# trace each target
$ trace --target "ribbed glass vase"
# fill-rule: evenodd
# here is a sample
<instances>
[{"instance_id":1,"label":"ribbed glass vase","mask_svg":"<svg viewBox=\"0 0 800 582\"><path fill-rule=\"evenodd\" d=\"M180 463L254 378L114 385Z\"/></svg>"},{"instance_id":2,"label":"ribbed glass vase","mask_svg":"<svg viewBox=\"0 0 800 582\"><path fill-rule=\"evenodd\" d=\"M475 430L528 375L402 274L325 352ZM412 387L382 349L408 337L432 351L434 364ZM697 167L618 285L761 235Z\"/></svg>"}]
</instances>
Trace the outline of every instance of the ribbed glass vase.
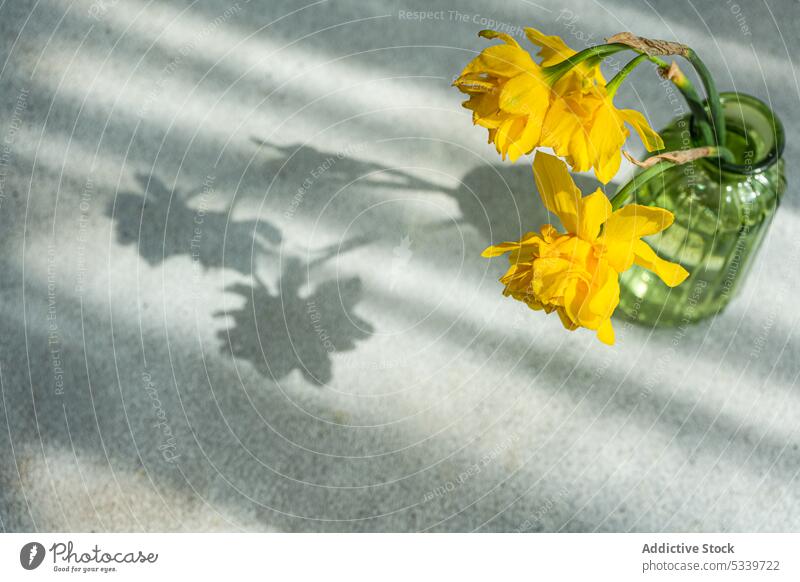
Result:
<instances>
[{"instance_id":1,"label":"ribbed glass vase","mask_svg":"<svg viewBox=\"0 0 800 582\"><path fill-rule=\"evenodd\" d=\"M675 223L665 231L647 240L663 259L681 263L691 274L680 286L670 289L652 272L635 266L621 275L620 311L629 318L650 325L679 326L713 316L721 312L736 294L751 267L785 189L782 154L784 135L781 123L766 104L757 98L739 93L722 93L722 100L728 136L726 145L735 155L735 164L708 158L670 168L638 189L634 194L636 203L669 209L675 216ZM675 120L661 132L667 151L686 149L701 145L692 127L691 117L687 116Z\"/></svg>"}]
</instances>

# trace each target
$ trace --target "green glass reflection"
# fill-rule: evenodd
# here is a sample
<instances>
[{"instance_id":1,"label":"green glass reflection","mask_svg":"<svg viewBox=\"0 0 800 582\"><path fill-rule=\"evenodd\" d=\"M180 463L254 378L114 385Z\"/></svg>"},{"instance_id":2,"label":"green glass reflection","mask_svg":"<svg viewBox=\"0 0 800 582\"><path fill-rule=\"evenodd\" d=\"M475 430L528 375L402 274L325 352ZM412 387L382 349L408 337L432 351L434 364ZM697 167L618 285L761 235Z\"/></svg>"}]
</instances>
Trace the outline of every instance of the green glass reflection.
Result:
<instances>
[{"instance_id":1,"label":"green glass reflection","mask_svg":"<svg viewBox=\"0 0 800 582\"><path fill-rule=\"evenodd\" d=\"M703 159L685 165L672 167L637 190L633 202L665 208L675 215L675 223L665 231L646 240L662 258L682 264L691 274L679 287L670 289L652 272L635 266L621 275L620 312L637 321L649 324L675 326L694 322L717 314L730 302L746 277L778 206L785 187L782 154L784 138L780 122L763 102L751 96L725 92L722 97L728 131L727 146L734 154L736 163L724 163L717 159ZM667 151L686 149L700 145L691 130L691 121L688 116L676 120L661 132Z\"/></svg>"}]
</instances>

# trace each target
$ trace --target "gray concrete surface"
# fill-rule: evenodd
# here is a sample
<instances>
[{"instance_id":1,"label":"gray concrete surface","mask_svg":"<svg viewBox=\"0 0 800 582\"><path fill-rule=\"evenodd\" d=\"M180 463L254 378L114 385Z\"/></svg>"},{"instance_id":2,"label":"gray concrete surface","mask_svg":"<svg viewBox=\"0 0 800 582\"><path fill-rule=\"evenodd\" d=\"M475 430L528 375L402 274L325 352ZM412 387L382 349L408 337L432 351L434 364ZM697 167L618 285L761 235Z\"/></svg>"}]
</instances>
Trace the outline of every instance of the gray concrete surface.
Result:
<instances>
[{"instance_id":1,"label":"gray concrete surface","mask_svg":"<svg viewBox=\"0 0 800 582\"><path fill-rule=\"evenodd\" d=\"M0 286L0 527L4 530L160 531L255 530L300 531L768 531L800 529L798 282L800 203L796 197L800 90L796 67L800 6L797 2L467 1L460 3L250 0L5 0L1 5ZM483 43L476 36L484 18L559 33L577 47L623 30L686 42L703 54L722 88L750 92L770 102L786 124L789 190L745 290L725 314L684 334L616 323L620 342L612 349L501 296L498 281L504 262L480 259L483 246L517 235L543 219L526 166L502 164L468 117L449 81ZM618 103L643 109L657 127L671 119L674 110L652 70L642 68L618 96ZM422 9L441 11L431 20L416 21L406 13Z\"/></svg>"}]
</instances>

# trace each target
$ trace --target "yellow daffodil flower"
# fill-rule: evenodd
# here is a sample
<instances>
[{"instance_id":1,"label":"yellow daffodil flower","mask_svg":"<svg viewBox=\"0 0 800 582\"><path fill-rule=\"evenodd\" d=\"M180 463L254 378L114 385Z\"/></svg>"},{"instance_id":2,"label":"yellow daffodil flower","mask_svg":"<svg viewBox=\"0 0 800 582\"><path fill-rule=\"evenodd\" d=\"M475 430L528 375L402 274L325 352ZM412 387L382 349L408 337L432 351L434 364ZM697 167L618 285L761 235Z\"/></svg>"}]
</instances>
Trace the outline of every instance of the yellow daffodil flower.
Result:
<instances>
[{"instance_id":1,"label":"yellow daffodil flower","mask_svg":"<svg viewBox=\"0 0 800 582\"><path fill-rule=\"evenodd\" d=\"M531 42L540 48L541 65L537 64L512 36L507 34L489 30L480 31L480 36L489 39L500 39L505 43L488 47L469 63L453 84L470 97L463 105L473 111L473 123L488 129L490 143L494 143L502 158L514 161L540 145L542 127L555 90L565 92L572 88L604 81L599 66L581 63L557 80L548 79L542 72L542 66L551 66L577 53L556 36L547 36L535 29L526 28L526 34Z\"/></svg>"},{"instance_id":2,"label":"yellow daffodil flower","mask_svg":"<svg viewBox=\"0 0 800 582\"><path fill-rule=\"evenodd\" d=\"M613 104L613 94L606 91L606 83L598 65L582 62L554 84L553 100L547 114L541 138L542 145L553 148L557 154L565 157L574 171L587 171L593 167L597 177L602 183L608 183L618 171L621 161L621 150L629 133L624 124L628 123L637 131L649 152L665 147L659 135L651 128L642 114L634 110L617 110ZM556 36L547 36L537 30L528 28L526 32L532 42L542 47L539 56L543 58L541 65L545 67L557 64L577 53Z\"/></svg>"},{"instance_id":3,"label":"yellow daffodil flower","mask_svg":"<svg viewBox=\"0 0 800 582\"><path fill-rule=\"evenodd\" d=\"M504 43L486 48L468 64L453 84L460 90L471 97L463 105L473 111L473 123L489 129L489 143L493 142L504 160L507 156L512 162L533 150L539 143L542 127L551 97L550 86L542 73L541 67L534 62L530 55L508 34L485 30L480 32L480 36L489 39L500 38Z\"/></svg>"},{"instance_id":4,"label":"yellow daffodil flower","mask_svg":"<svg viewBox=\"0 0 800 582\"><path fill-rule=\"evenodd\" d=\"M489 138L503 158L514 161L539 146L550 147L559 155L564 156L575 171L587 171L593 168L599 180L608 183L620 168L622 147L629 133L624 123L631 125L638 133L649 151L663 149L663 142L641 113L633 110L617 110L613 104L613 90L608 90L598 62L589 60L580 63L559 76L548 75L544 68L556 65L576 54L560 37L546 35L534 28L525 28L528 39L539 48L539 65L510 35L493 31L480 31L483 38L503 40L503 44L488 47L469 63L453 84L470 97L463 105L473 111L473 123L488 129Z\"/></svg>"},{"instance_id":5,"label":"yellow daffodil flower","mask_svg":"<svg viewBox=\"0 0 800 582\"><path fill-rule=\"evenodd\" d=\"M565 327L571 330L581 327L595 330L599 339L609 345L614 343L614 331L610 319L619 302L619 274L636 264L653 271L671 288L686 280L688 273L681 265L661 259L642 238L662 231L672 224L674 217L668 210L631 204L613 212L609 201L600 189L584 197L571 179L565 163L554 156L537 151L533 166L537 187L546 208L558 216L566 232L561 234L552 224L544 225L538 233L527 233L519 242L507 242L488 247L483 253L484 258L509 253L510 268L500 280L505 285L504 294L526 303L534 310L556 311Z\"/></svg>"},{"instance_id":6,"label":"yellow daffodil flower","mask_svg":"<svg viewBox=\"0 0 800 582\"><path fill-rule=\"evenodd\" d=\"M621 151L629 132L624 123L630 124L638 133L649 152L665 147L660 136L652 129L643 115L636 110L619 110L613 104L613 97L602 84L589 87L573 88L555 97L547 113L541 138L542 145L550 147L559 155L565 157L575 172L587 171L594 168L597 179L606 184L615 176L621 164Z\"/></svg>"},{"instance_id":7,"label":"yellow daffodil flower","mask_svg":"<svg viewBox=\"0 0 800 582\"><path fill-rule=\"evenodd\" d=\"M541 58L540 67L547 67L558 64L578 53L568 46L560 37L553 35L547 35L533 28L525 28L526 37L534 44L541 48L537 56ZM577 88L587 88L596 83L604 86L606 82L602 74L598 63L592 63L585 61L580 63L568 72L554 84L553 90L558 94Z\"/></svg>"}]
</instances>

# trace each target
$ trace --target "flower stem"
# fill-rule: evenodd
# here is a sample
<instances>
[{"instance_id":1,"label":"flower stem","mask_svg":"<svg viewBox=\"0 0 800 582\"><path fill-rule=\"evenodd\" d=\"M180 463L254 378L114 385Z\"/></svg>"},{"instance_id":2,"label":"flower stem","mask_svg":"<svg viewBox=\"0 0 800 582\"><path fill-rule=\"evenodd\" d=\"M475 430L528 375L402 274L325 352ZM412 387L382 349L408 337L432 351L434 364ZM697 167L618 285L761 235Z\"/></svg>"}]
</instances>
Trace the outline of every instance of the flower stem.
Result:
<instances>
[{"instance_id":1,"label":"flower stem","mask_svg":"<svg viewBox=\"0 0 800 582\"><path fill-rule=\"evenodd\" d=\"M639 54L625 65L606 85L607 93L609 97L613 97L618 88L627 76L642 62L648 59L648 56L644 54Z\"/></svg>"},{"instance_id":2,"label":"flower stem","mask_svg":"<svg viewBox=\"0 0 800 582\"><path fill-rule=\"evenodd\" d=\"M619 208L627 201L631 194L650 180L660 175L670 167L687 163L703 158L721 158L729 162L734 162L733 152L723 146L707 146L686 150L679 150L653 156L641 163L624 152L626 157L644 170L634 175L629 182L619 189L611 199L612 208L615 210Z\"/></svg>"},{"instance_id":3,"label":"flower stem","mask_svg":"<svg viewBox=\"0 0 800 582\"><path fill-rule=\"evenodd\" d=\"M542 69L545 75L553 82L557 80L570 70L579 64L587 60L597 60L598 62L615 53L630 49L630 47L621 43L612 43L589 47L556 64Z\"/></svg>"},{"instance_id":4,"label":"flower stem","mask_svg":"<svg viewBox=\"0 0 800 582\"><path fill-rule=\"evenodd\" d=\"M694 50L690 49L685 57L692 65L703 83L716 137L716 145L725 145L726 141L726 133L725 120L719 95L713 77L703 61L702 61Z\"/></svg>"},{"instance_id":5,"label":"flower stem","mask_svg":"<svg viewBox=\"0 0 800 582\"><path fill-rule=\"evenodd\" d=\"M671 80L680 91L687 103L698 127L705 145L724 144L725 129L720 107L719 97L709 71L693 51L689 49L686 57L696 69L704 84L716 132L716 139L713 131L709 124L708 114L701 98L691 81L682 73ZM640 62L639 57L647 58L663 70L668 70L670 65L658 56L645 54L626 44L620 43L610 43L587 48L556 64L543 69L546 76L554 82L580 63L588 60L601 61L607 57L624 50L633 50L640 55L627 64L607 85L611 93L615 92L621 82Z\"/></svg>"},{"instance_id":6,"label":"flower stem","mask_svg":"<svg viewBox=\"0 0 800 582\"><path fill-rule=\"evenodd\" d=\"M693 84L674 63L671 65L657 56L649 56L650 60L660 68L662 75L667 74L667 78L678 88L687 103L697 128L700 132L703 141L703 145L711 145L715 143L714 135L712 129L710 120L702 99Z\"/></svg>"},{"instance_id":7,"label":"flower stem","mask_svg":"<svg viewBox=\"0 0 800 582\"><path fill-rule=\"evenodd\" d=\"M679 54L688 60L692 65L703 83L712 127L708 128L708 115L703 102L689 79L681 73L672 79L685 98L706 145L724 146L726 139L725 120L719 95L711 73L695 51L684 45L676 45L682 50L669 53L663 52L657 54ZM607 85L611 93L615 92L622 80L641 62L640 57L649 59L664 70L670 68L669 64L651 51L629 42L613 42L587 48L556 64L542 70L553 83L574 67L587 60L599 62L611 55L624 50L633 50L640 55L628 63Z\"/></svg>"},{"instance_id":8,"label":"flower stem","mask_svg":"<svg viewBox=\"0 0 800 582\"><path fill-rule=\"evenodd\" d=\"M630 181L617 191L611 199L612 210L617 210L624 204L633 193L655 177L659 176L668 169L676 164L666 161L662 161L636 174L634 174Z\"/></svg>"},{"instance_id":9,"label":"flower stem","mask_svg":"<svg viewBox=\"0 0 800 582\"><path fill-rule=\"evenodd\" d=\"M639 37L628 32L623 32L612 36L607 41L612 44L623 44L638 52L652 56L680 55L689 61L703 82L706 93L706 102L711 114L711 119L715 136L714 146L725 146L725 121L719 96L711 73L693 49L681 43ZM687 82L681 72L678 76L681 82ZM697 119L698 114L693 113Z\"/></svg>"}]
</instances>

